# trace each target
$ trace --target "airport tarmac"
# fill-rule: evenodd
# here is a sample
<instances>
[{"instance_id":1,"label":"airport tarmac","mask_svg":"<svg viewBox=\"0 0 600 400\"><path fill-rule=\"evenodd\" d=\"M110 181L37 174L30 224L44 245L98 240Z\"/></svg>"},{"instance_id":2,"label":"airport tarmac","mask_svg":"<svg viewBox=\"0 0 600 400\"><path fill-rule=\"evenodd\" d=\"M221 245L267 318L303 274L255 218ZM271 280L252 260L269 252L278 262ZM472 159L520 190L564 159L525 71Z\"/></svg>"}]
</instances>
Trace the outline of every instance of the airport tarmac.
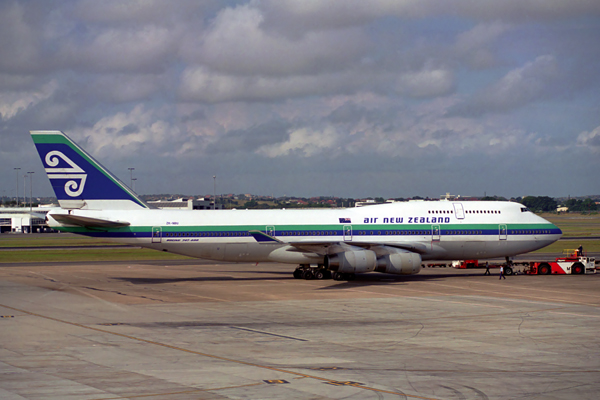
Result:
<instances>
[{"instance_id":1,"label":"airport tarmac","mask_svg":"<svg viewBox=\"0 0 600 400\"><path fill-rule=\"evenodd\" d=\"M0 274L0 399L451 399L597 399L600 392L600 275L554 276L511 276L499 281L498 275L483 276L484 270L423 269L419 275L405 277L373 273L359 276L353 282L293 280L293 266L280 264L218 264L202 261L26 264L1 264Z\"/></svg>"}]
</instances>

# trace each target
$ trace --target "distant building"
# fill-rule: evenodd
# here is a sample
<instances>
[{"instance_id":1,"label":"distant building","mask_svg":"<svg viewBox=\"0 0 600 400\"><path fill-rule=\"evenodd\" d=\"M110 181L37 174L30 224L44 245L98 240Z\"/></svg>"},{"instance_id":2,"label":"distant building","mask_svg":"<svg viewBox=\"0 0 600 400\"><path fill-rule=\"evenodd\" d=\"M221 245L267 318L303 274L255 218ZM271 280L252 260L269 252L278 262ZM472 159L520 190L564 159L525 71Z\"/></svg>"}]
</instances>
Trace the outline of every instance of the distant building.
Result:
<instances>
[{"instance_id":1,"label":"distant building","mask_svg":"<svg viewBox=\"0 0 600 400\"><path fill-rule=\"evenodd\" d=\"M61 207L51 206L35 207L31 208L29 207L0 208L0 233L28 233L45 232L51 230L47 225L45 219L48 212L55 209L59 209Z\"/></svg>"},{"instance_id":2,"label":"distant building","mask_svg":"<svg viewBox=\"0 0 600 400\"><path fill-rule=\"evenodd\" d=\"M367 200L357 201L355 203L355 207L360 207L372 205L378 204L382 204L381 203L377 203L375 200L371 199L365 199Z\"/></svg>"},{"instance_id":3,"label":"distant building","mask_svg":"<svg viewBox=\"0 0 600 400\"><path fill-rule=\"evenodd\" d=\"M214 208L217 209L223 209L225 205L221 204L216 204L216 207L214 207L214 202L207 200L203 198L197 200L191 199L185 199L181 198L171 201L165 201L161 200L157 201L149 201L146 203L152 207L160 209L176 209L199 210L209 210Z\"/></svg>"}]
</instances>

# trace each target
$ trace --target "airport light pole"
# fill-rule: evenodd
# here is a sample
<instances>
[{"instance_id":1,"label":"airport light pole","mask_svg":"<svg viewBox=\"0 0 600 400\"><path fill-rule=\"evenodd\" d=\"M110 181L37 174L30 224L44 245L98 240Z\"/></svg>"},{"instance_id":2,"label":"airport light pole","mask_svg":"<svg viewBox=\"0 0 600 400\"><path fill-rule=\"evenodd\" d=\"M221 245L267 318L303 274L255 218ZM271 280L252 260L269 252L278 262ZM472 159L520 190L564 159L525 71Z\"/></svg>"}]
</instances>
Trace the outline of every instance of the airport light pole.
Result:
<instances>
[{"instance_id":1,"label":"airport light pole","mask_svg":"<svg viewBox=\"0 0 600 400\"><path fill-rule=\"evenodd\" d=\"M213 175L214 185L214 191L213 206L213 210L216 210L216 175Z\"/></svg>"},{"instance_id":2,"label":"airport light pole","mask_svg":"<svg viewBox=\"0 0 600 400\"><path fill-rule=\"evenodd\" d=\"M135 183L137 180L137 178L132 178L132 189L135 193Z\"/></svg>"},{"instance_id":3,"label":"airport light pole","mask_svg":"<svg viewBox=\"0 0 600 400\"><path fill-rule=\"evenodd\" d=\"M30 179L30 199L29 203L30 207L30 215L29 219L30 223L30 228L29 232L30 234L33 233L32 226L32 177L34 173L35 172L31 171L29 172L28 172Z\"/></svg>"},{"instance_id":4,"label":"airport light pole","mask_svg":"<svg viewBox=\"0 0 600 400\"><path fill-rule=\"evenodd\" d=\"M14 168L14 169L16 172L16 207L19 207L19 184L18 186L19 180L19 170L22 168Z\"/></svg>"},{"instance_id":5,"label":"airport light pole","mask_svg":"<svg viewBox=\"0 0 600 400\"><path fill-rule=\"evenodd\" d=\"M130 188L132 188L133 184L133 170L135 170L135 168L131 167L127 169L130 171Z\"/></svg>"},{"instance_id":6,"label":"airport light pole","mask_svg":"<svg viewBox=\"0 0 600 400\"><path fill-rule=\"evenodd\" d=\"M23 197L24 207L26 207L26 182L28 175L26 174L24 175L23 176L24 181L23 186ZM22 223L21 225L21 233L24 233Z\"/></svg>"}]
</instances>

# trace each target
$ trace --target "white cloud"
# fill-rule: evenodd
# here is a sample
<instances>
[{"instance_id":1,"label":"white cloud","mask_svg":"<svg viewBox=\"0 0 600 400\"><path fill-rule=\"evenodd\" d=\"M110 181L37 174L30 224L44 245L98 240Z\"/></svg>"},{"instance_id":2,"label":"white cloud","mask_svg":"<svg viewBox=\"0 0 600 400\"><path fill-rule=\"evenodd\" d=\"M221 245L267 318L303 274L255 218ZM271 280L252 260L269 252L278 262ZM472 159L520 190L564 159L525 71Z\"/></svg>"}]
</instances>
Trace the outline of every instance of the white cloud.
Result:
<instances>
[{"instance_id":1,"label":"white cloud","mask_svg":"<svg viewBox=\"0 0 600 400\"><path fill-rule=\"evenodd\" d=\"M165 27L149 25L133 28L112 28L95 31L88 40L81 41L78 37L72 37L63 44L58 55L72 65L78 65L92 71L105 72L149 72L162 71L169 61L170 56L176 53L179 30L171 30Z\"/></svg>"},{"instance_id":2,"label":"white cloud","mask_svg":"<svg viewBox=\"0 0 600 400\"><path fill-rule=\"evenodd\" d=\"M497 21L490 23L481 23L469 30L458 35L453 50L461 57L465 58L469 65L475 69L488 68L492 66L495 62L496 56L492 46L500 36L510 29L510 25Z\"/></svg>"},{"instance_id":3,"label":"white cloud","mask_svg":"<svg viewBox=\"0 0 600 400\"><path fill-rule=\"evenodd\" d=\"M175 3L161 0L129 0L125 2L120 0L103 0L101 1L91 0L78 1L74 8L73 14L82 19L89 22L116 23L126 23L124 24L153 22L154 23L170 23L172 15L180 18L200 12L207 6L204 3L193 0L179 0Z\"/></svg>"},{"instance_id":4,"label":"white cloud","mask_svg":"<svg viewBox=\"0 0 600 400\"><path fill-rule=\"evenodd\" d=\"M281 32L294 35L301 34L307 30L320 29L341 29L353 26L362 26L378 18L386 16L395 16L412 17L423 14L425 10L429 9L431 1L425 0L374 0L370 1L356 0L336 0L324 2L317 0L265 0L256 3L264 11L266 18L266 25L272 27Z\"/></svg>"},{"instance_id":5,"label":"white cloud","mask_svg":"<svg viewBox=\"0 0 600 400\"><path fill-rule=\"evenodd\" d=\"M88 151L99 157L105 157L126 156L144 147L151 152L167 153L170 146L164 146L169 142L179 142L180 130L163 119L161 110L147 109L142 105L138 105L129 112L120 112L105 117L96 122L92 128L74 129L73 136L87 140ZM151 155L146 153L145 157Z\"/></svg>"},{"instance_id":6,"label":"white cloud","mask_svg":"<svg viewBox=\"0 0 600 400\"><path fill-rule=\"evenodd\" d=\"M284 142L262 146L256 152L267 157L272 158L286 156L292 154L296 154L305 157L311 157L320 154L325 151L330 151L334 150L339 140L340 136L333 126L327 126L321 130L313 130L306 128L302 128L291 132L288 140Z\"/></svg>"},{"instance_id":7,"label":"white cloud","mask_svg":"<svg viewBox=\"0 0 600 400\"><path fill-rule=\"evenodd\" d=\"M118 103L149 99L170 84L172 84L164 74L103 74L98 76L95 80L90 89L105 100Z\"/></svg>"},{"instance_id":8,"label":"white cloud","mask_svg":"<svg viewBox=\"0 0 600 400\"><path fill-rule=\"evenodd\" d=\"M213 103L231 101L269 101L279 99L313 95L336 94L340 92L354 91L364 82L367 76L360 77L355 74L342 72L337 74L307 75L292 76L288 77L238 76L214 72L204 67L193 67L187 69L182 73L180 89L181 96L186 100Z\"/></svg>"},{"instance_id":9,"label":"white cloud","mask_svg":"<svg viewBox=\"0 0 600 400\"><path fill-rule=\"evenodd\" d=\"M17 114L49 98L54 94L58 87L58 84L56 80L52 80L41 87L37 90L27 91L0 91L0 116L2 120L7 120L13 117Z\"/></svg>"},{"instance_id":10,"label":"white cloud","mask_svg":"<svg viewBox=\"0 0 600 400\"><path fill-rule=\"evenodd\" d=\"M302 32L308 29L323 28L327 29L354 26L360 26L370 23L379 18L392 16L405 19L447 16L480 20L527 21L564 19L580 16L600 15L600 3L588 0L572 0L567 2L563 0L502 0L480 0L474 5L473 0L449 0L445 1L429 0L333 0L329 1L309 0L263 0L256 3L265 11L267 24L283 31Z\"/></svg>"},{"instance_id":11,"label":"white cloud","mask_svg":"<svg viewBox=\"0 0 600 400\"><path fill-rule=\"evenodd\" d=\"M590 132L586 131L580 133L577 138L576 144L581 147L585 147L595 153L600 153L600 125Z\"/></svg>"},{"instance_id":12,"label":"white cloud","mask_svg":"<svg viewBox=\"0 0 600 400\"><path fill-rule=\"evenodd\" d=\"M552 55L538 56L534 61L526 63L524 66L513 70L508 73L484 95L491 104L499 108L509 108L523 104L539 97L549 91L548 87L558 76L559 72L556 60Z\"/></svg>"},{"instance_id":13,"label":"white cloud","mask_svg":"<svg viewBox=\"0 0 600 400\"><path fill-rule=\"evenodd\" d=\"M490 112L507 112L537 100L547 99L558 94L560 72L555 57L550 55L538 56L534 61L527 63L523 66L512 70L505 74L500 80L477 93L473 97L462 104L457 105L452 112L459 115L477 116Z\"/></svg>"},{"instance_id":14,"label":"white cloud","mask_svg":"<svg viewBox=\"0 0 600 400\"><path fill-rule=\"evenodd\" d=\"M398 92L414 97L434 97L447 94L453 90L454 86L454 77L451 70L440 68L432 68L427 66L419 71L403 73L398 79L396 87Z\"/></svg>"},{"instance_id":15,"label":"white cloud","mask_svg":"<svg viewBox=\"0 0 600 400\"><path fill-rule=\"evenodd\" d=\"M265 30L263 25L264 17L260 9L247 5L223 9L217 16L206 32L199 47L199 58L205 66L223 73L239 75L269 75L312 74L330 70L341 70L351 62L360 59L369 44L364 31L357 29L324 30L310 31L297 38L289 38L278 32Z\"/></svg>"}]
</instances>

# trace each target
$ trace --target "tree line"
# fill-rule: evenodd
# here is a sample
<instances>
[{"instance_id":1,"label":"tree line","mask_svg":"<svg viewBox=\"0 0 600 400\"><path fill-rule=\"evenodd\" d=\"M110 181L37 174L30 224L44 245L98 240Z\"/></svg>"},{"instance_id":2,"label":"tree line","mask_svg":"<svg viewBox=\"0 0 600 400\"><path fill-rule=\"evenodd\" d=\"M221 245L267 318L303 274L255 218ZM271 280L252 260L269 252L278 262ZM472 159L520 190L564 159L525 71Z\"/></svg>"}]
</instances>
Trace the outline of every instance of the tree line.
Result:
<instances>
[{"instance_id":1,"label":"tree line","mask_svg":"<svg viewBox=\"0 0 600 400\"><path fill-rule=\"evenodd\" d=\"M552 212L556 211L559 205L555 199L547 196L528 196L521 199L521 203L534 212ZM584 212L597 211L598 207L593 199L588 198L583 200L574 199L570 199L561 204L562 206L567 207L569 212Z\"/></svg>"}]
</instances>

